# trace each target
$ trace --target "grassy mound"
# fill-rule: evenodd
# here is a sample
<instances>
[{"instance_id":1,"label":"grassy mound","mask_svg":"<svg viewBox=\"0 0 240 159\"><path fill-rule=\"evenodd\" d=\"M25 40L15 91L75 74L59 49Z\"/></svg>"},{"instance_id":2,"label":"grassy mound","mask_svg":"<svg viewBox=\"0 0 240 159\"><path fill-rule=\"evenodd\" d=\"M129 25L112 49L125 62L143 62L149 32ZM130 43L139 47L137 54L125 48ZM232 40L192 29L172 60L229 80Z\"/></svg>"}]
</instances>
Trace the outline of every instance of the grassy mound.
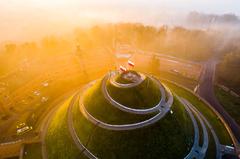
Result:
<instances>
[{"instance_id":1,"label":"grassy mound","mask_svg":"<svg viewBox=\"0 0 240 159\"><path fill-rule=\"evenodd\" d=\"M135 108L142 109L150 108L154 106L159 103L161 97L161 93L157 83L149 78L150 77L146 77L146 79L139 85L135 87L129 88L119 88L115 87L108 82L107 87L109 93L112 98L118 102L122 104L131 108Z\"/></svg>"},{"instance_id":2,"label":"grassy mound","mask_svg":"<svg viewBox=\"0 0 240 159\"><path fill-rule=\"evenodd\" d=\"M146 127L134 130L126 131L112 131L100 128L94 125L85 118L80 112L78 106L73 107L73 114L74 126L81 141L93 154L100 158L108 158L112 159L119 158L127 158L125 159L140 158L183 158L187 154L192 144L193 138L193 128L189 117L179 102L175 100L172 109L174 113L172 114L168 113L165 117L153 125ZM107 114L111 114L111 112L107 112Z\"/></svg>"},{"instance_id":3,"label":"grassy mound","mask_svg":"<svg viewBox=\"0 0 240 159\"><path fill-rule=\"evenodd\" d=\"M69 98L61 107L57 112L54 117L49 126L46 138L46 144L48 156L49 159L69 159L78 158L80 154L80 152L75 145L72 139L68 130L67 123L67 109L69 105L72 98Z\"/></svg>"},{"instance_id":4,"label":"grassy mound","mask_svg":"<svg viewBox=\"0 0 240 159\"><path fill-rule=\"evenodd\" d=\"M133 114L125 112L124 112L113 106L105 99L101 90L101 81L98 81L98 82L88 89L86 91L84 94L84 104L88 112L96 118L107 123L114 124L127 124L134 123L138 122L143 121L150 118L154 116L156 114L151 114L143 115Z\"/></svg>"},{"instance_id":5,"label":"grassy mound","mask_svg":"<svg viewBox=\"0 0 240 159\"><path fill-rule=\"evenodd\" d=\"M187 112L178 100L174 99L174 102L171 108L173 114L169 113L159 121L152 125L140 129L125 131L113 131L101 128L93 124L84 117L80 111L78 102L75 102L72 110L74 127L81 142L95 155L99 158L108 158L112 159L119 158L167 158L182 158L189 153L193 143L193 138L194 134L192 122ZM49 128L46 140L48 153L48 158L85 158L84 154L77 149L74 144L67 129L67 109L71 99L70 97L58 111L52 121ZM115 108L105 101L101 93L101 81L98 81L95 85L88 89L85 95L84 101L91 114L98 118L115 123L127 123L135 121L142 120L151 116L129 114L121 111ZM186 90L168 82L164 82L173 92L190 101L207 119L214 128L219 138L221 143L230 145L232 143L226 130L222 124L208 107L194 95ZM209 129L209 146L206 158L215 158L215 144L212 136ZM202 135L202 130L200 127L200 135Z\"/></svg>"}]
</instances>

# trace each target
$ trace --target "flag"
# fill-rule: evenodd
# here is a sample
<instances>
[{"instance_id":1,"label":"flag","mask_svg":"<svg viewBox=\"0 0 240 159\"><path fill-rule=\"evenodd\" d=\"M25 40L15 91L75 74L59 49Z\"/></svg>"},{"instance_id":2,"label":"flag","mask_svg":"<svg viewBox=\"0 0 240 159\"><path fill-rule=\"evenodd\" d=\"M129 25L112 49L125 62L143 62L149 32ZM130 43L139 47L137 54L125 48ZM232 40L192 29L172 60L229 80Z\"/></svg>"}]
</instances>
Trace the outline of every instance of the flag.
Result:
<instances>
[{"instance_id":1,"label":"flag","mask_svg":"<svg viewBox=\"0 0 240 159\"><path fill-rule=\"evenodd\" d=\"M124 72L128 70L124 67L122 66L121 66L120 65L120 70Z\"/></svg>"},{"instance_id":2,"label":"flag","mask_svg":"<svg viewBox=\"0 0 240 159\"><path fill-rule=\"evenodd\" d=\"M136 66L135 65L132 61L128 60L128 65L132 67Z\"/></svg>"}]
</instances>

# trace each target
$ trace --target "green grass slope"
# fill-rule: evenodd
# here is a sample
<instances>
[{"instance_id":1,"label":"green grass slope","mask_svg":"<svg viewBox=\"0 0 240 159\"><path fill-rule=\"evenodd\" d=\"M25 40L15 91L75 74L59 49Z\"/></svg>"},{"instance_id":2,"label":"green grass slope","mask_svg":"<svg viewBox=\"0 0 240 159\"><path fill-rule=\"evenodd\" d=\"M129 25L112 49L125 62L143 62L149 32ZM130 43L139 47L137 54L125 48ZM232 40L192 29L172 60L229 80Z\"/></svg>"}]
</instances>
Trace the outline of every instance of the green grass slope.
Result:
<instances>
[{"instance_id":1,"label":"green grass slope","mask_svg":"<svg viewBox=\"0 0 240 159\"><path fill-rule=\"evenodd\" d=\"M220 140L221 144L231 145L232 143L232 141L226 129L223 124L213 111L208 107L205 103L198 99L199 98L190 92L182 88L181 88L174 84L166 81L163 82L175 93L181 97L183 97L187 99L193 105L203 114L213 127Z\"/></svg>"},{"instance_id":2,"label":"green grass slope","mask_svg":"<svg viewBox=\"0 0 240 159\"><path fill-rule=\"evenodd\" d=\"M135 108L142 109L150 108L154 106L159 103L161 97L161 93L157 83L149 78L148 76L141 84L135 87L129 88L118 88L110 84L110 81L107 85L107 88L109 93L113 99L122 104L131 108Z\"/></svg>"},{"instance_id":3,"label":"green grass slope","mask_svg":"<svg viewBox=\"0 0 240 159\"><path fill-rule=\"evenodd\" d=\"M49 159L75 159L79 158L80 153L76 146L75 146L68 130L67 123L67 109L72 98L72 97L67 100L66 101L57 112L54 117L49 126L46 138L46 144L48 156Z\"/></svg>"},{"instance_id":4,"label":"green grass slope","mask_svg":"<svg viewBox=\"0 0 240 159\"><path fill-rule=\"evenodd\" d=\"M84 104L88 112L96 118L107 123L114 124L128 124L143 121L152 117L156 114L153 114L141 115L124 112L113 106L105 99L101 90L101 81L99 81L96 83L88 89L86 91L84 94Z\"/></svg>"},{"instance_id":5,"label":"green grass slope","mask_svg":"<svg viewBox=\"0 0 240 159\"><path fill-rule=\"evenodd\" d=\"M26 144L24 147L24 152L23 159L42 159L41 148L41 143L34 143L30 144Z\"/></svg>"},{"instance_id":6,"label":"green grass slope","mask_svg":"<svg viewBox=\"0 0 240 159\"><path fill-rule=\"evenodd\" d=\"M74 126L81 141L90 151L100 158L110 158L108 159L123 158L129 159L136 158L146 158L144 159L153 158L183 158L188 152L192 144L193 138L193 128L190 119L185 110L176 99L172 107L173 114L168 113L165 117L156 123L150 126L134 130L126 131L112 131L100 128L94 125L83 117L79 110L79 106L75 105L73 109ZM111 112L105 112L105 114L111 114Z\"/></svg>"},{"instance_id":7,"label":"green grass slope","mask_svg":"<svg viewBox=\"0 0 240 159\"><path fill-rule=\"evenodd\" d=\"M225 91L218 87L215 87L215 93L217 98L226 111L233 117L238 124L240 124L240 98L235 97L230 94L230 93Z\"/></svg>"}]
</instances>

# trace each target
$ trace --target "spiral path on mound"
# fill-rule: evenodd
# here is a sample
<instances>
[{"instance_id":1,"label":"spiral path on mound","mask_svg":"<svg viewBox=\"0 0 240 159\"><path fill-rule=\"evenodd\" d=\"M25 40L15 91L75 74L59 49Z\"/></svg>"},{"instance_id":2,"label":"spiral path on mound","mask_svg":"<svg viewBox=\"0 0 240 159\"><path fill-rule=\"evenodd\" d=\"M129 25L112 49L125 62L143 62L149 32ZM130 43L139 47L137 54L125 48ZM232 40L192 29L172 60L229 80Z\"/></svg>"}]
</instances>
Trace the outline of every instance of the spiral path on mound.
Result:
<instances>
[{"instance_id":1,"label":"spiral path on mound","mask_svg":"<svg viewBox=\"0 0 240 159\"><path fill-rule=\"evenodd\" d=\"M174 100L173 95L169 89L165 85L161 84L158 80L153 77L148 77L152 80L158 84L161 94L161 98L158 104L151 108L145 109L133 109L119 103L113 99L107 92L106 83L111 80L111 75L107 74L101 82L101 90L105 98L108 102L112 104L112 106L122 111L134 114L147 114L157 112L156 115L144 121L139 122L131 124L123 124L117 125L106 123L96 118L87 111L83 102L83 97L82 93L97 82L95 80L84 87L83 91L79 92L73 99L72 103L69 107L68 114L68 120L69 130L73 140L79 149L89 158L97 159L97 157L88 150L81 142L79 138L73 125L72 108L74 103L78 102L80 111L85 118L89 121L95 125L104 129L118 131L131 130L140 128L148 126L155 123L164 117L170 110ZM223 154L225 153L221 151L221 145L217 136L213 128L207 120L190 102L183 98L179 97L175 95L182 104L187 113L191 120L194 130L194 139L192 147L189 152L183 159L191 159L195 158L198 159L202 159L206 157L207 150L208 150L210 132L213 137L215 143L216 149L216 158L221 159ZM202 130L202 138L200 137L200 133L199 126ZM202 140L202 144L200 144L200 139ZM133 83L134 86L138 86L137 85ZM120 85L116 86L119 87ZM112 85L115 86L115 84Z\"/></svg>"},{"instance_id":2,"label":"spiral path on mound","mask_svg":"<svg viewBox=\"0 0 240 159\"><path fill-rule=\"evenodd\" d=\"M126 84L117 82L116 79L116 75L118 74L114 71L113 71L109 73L110 78L109 81L113 86L120 88L130 88L135 87L141 84L146 78L147 77L143 74L141 73L139 73L140 77L138 81L131 83Z\"/></svg>"},{"instance_id":3,"label":"spiral path on mound","mask_svg":"<svg viewBox=\"0 0 240 159\"><path fill-rule=\"evenodd\" d=\"M109 79L109 74L107 74L103 79L101 85L102 92L106 100L119 110L130 113L137 114L147 114L151 113L158 112L155 116L144 121L139 122L131 124L113 125L99 120L90 114L86 109L83 102L83 96L81 96L79 101L80 111L84 116L86 118L94 124L98 124L98 126L105 129L122 131L125 130L131 130L144 127L153 124L165 116L170 110L171 106L173 102L173 97L171 91L167 88L160 84L160 82L152 77L150 78L153 80L158 83L158 85L160 88L162 94L160 102L155 106L151 108L147 109L133 109L121 104L116 101L109 95L107 91L106 84ZM165 92L166 91L168 100L167 98L166 100Z\"/></svg>"},{"instance_id":4,"label":"spiral path on mound","mask_svg":"<svg viewBox=\"0 0 240 159\"><path fill-rule=\"evenodd\" d=\"M157 105L152 107L153 108L145 109L136 109L130 108L122 104L121 104L113 99L108 92L106 86L107 81L108 81L110 77L108 74L103 78L102 85L102 92L105 98L106 99L115 107L121 110L129 113L138 114L147 114L152 113L157 111L161 112L162 110L164 113L164 109L163 111L166 102L165 99L166 98L165 91L166 91L164 87L158 80L153 77L148 77L152 80L157 83L158 86L160 90L161 94L161 99ZM167 92L169 99L171 98L173 98L169 89L167 89ZM169 103L168 107L171 107L171 103ZM134 86L134 83L133 84Z\"/></svg>"}]
</instances>

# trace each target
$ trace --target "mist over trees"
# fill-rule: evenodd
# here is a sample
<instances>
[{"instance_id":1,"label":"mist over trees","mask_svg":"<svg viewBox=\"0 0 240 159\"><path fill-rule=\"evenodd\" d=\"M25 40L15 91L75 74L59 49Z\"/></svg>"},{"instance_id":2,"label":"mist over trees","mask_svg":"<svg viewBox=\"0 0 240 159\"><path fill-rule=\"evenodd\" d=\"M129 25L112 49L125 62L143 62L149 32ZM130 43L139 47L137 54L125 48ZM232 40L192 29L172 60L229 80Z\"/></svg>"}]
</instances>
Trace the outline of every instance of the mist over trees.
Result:
<instances>
[{"instance_id":1,"label":"mist over trees","mask_svg":"<svg viewBox=\"0 0 240 159\"><path fill-rule=\"evenodd\" d=\"M202 26L211 25L240 25L240 18L236 15L232 13L225 14L221 15L213 14L207 14L196 12L191 12L187 15L186 22L192 25L204 25Z\"/></svg>"},{"instance_id":2,"label":"mist over trees","mask_svg":"<svg viewBox=\"0 0 240 159\"><path fill-rule=\"evenodd\" d=\"M134 48L140 49L148 51L153 51L178 57L191 60L196 60L198 61L205 60L213 56L217 52L221 52L221 54L232 52L232 50L239 49L238 45L240 41L240 36L237 32L234 36L223 32L213 30L189 29L179 26L171 27L165 25L158 27L150 26L137 23L119 23L117 24L113 24L97 25L90 28L77 28L70 34L62 36L47 36L40 41L19 43L6 43L2 44L2 52L9 54L12 52L18 52L18 54L23 54L27 52L32 52L32 54L36 54L35 49L42 54L53 54L66 53L72 51L73 47L78 44L85 50L102 47L107 47L114 50L117 44L126 44L130 45Z\"/></svg>"},{"instance_id":3,"label":"mist over trees","mask_svg":"<svg viewBox=\"0 0 240 159\"><path fill-rule=\"evenodd\" d=\"M181 27L172 27L164 26L156 27L143 25L143 24L122 23L120 24L112 24L101 26L96 26L88 30L76 29L75 34L80 44L82 44L82 47L101 47L103 46L111 48L114 51L116 44L128 44L135 48L147 51L152 51L174 56L181 58L198 61L205 60L213 56L216 51L221 52L226 46L225 42L223 39L225 35L217 32L212 31L208 31L197 29L188 29ZM221 45L221 50L219 46L219 45ZM222 44L223 40L225 43Z\"/></svg>"},{"instance_id":4,"label":"mist over trees","mask_svg":"<svg viewBox=\"0 0 240 159\"><path fill-rule=\"evenodd\" d=\"M234 54L240 54L240 49L239 45L240 41L240 35L235 32L232 34L214 30L193 29L189 29L182 27L170 27L165 25L158 27L150 26L137 23L119 23L115 24L98 25L88 28L78 28L72 31L73 33L62 36L48 36L39 41L32 41L21 43L14 43L14 42L2 44L0 54L0 62L3 64L0 70L2 73L5 70L10 70L22 63L22 60L27 59L38 59L50 56L56 56L64 54L74 53L77 45L84 54L94 54L95 51L101 49L106 49L105 53L114 55L117 44L126 44L132 46L130 48L156 52L163 54L174 56L179 58L197 61L203 61L213 57L221 58L226 54L234 52Z\"/></svg>"},{"instance_id":5,"label":"mist over trees","mask_svg":"<svg viewBox=\"0 0 240 159\"><path fill-rule=\"evenodd\" d=\"M174 27L170 27L165 25L158 27L151 26L145 25L138 23L120 23L118 24L111 24L95 26L87 30L82 29L80 28L75 30L75 35L82 47L88 49L92 47L107 47L114 51L117 44L126 44L130 45L134 48L141 49L141 50L158 52L162 54L170 55L185 59L191 60L200 61L206 60L216 55L220 57L226 53L232 52L232 50L239 50L238 45L240 41L240 34L233 32L226 32L213 30L193 29L189 29L182 27L178 26Z\"/></svg>"}]
</instances>

